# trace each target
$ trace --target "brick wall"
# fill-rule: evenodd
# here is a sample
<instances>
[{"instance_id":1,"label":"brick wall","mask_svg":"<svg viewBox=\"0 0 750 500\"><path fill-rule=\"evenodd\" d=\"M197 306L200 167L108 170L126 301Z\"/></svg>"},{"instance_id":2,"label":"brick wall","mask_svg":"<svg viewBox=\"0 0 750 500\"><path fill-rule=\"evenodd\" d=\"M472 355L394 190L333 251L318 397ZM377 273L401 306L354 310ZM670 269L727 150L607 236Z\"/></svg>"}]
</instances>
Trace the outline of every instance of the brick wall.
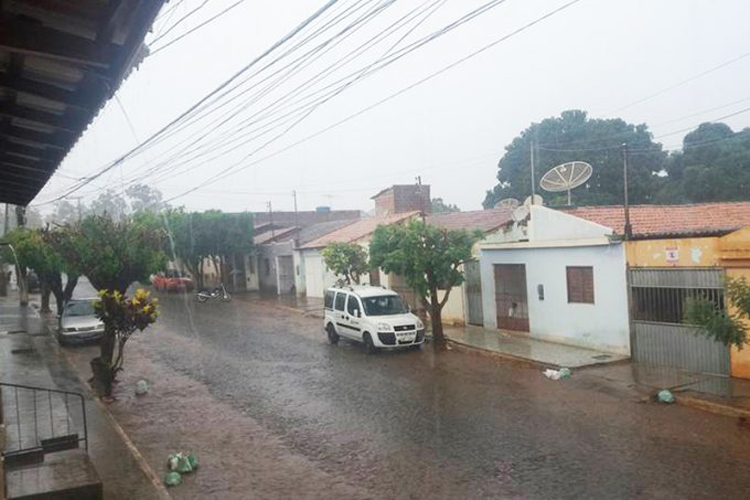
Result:
<instances>
[{"instance_id":1,"label":"brick wall","mask_svg":"<svg viewBox=\"0 0 750 500\"><path fill-rule=\"evenodd\" d=\"M390 188L382 192L374 197L376 211L376 215L384 215L415 211L424 211L428 213L431 211L430 192L430 185L422 185L420 191L420 186L416 185L395 185Z\"/></svg>"}]
</instances>

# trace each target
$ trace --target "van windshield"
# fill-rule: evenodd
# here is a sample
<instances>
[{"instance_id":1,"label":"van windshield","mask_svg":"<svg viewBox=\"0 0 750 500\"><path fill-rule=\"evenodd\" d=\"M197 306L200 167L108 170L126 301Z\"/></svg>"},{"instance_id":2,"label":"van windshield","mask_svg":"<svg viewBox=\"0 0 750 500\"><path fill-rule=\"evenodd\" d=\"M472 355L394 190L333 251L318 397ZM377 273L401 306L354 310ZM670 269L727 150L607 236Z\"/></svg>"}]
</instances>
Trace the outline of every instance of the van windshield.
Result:
<instances>
[{"instance_id":1,"label":"van windshield","mask_svg":"<svg viewBox=\"0 0 750 500\"><path fill-rule=\"evenodd\" d=\"M366 315L371 316L383 316L388 315L403 314L408 312L408 310L399 296L393 295L388 295L386 296L381 296L362 298L363 305Z\"/></svg>"}]
</instances>

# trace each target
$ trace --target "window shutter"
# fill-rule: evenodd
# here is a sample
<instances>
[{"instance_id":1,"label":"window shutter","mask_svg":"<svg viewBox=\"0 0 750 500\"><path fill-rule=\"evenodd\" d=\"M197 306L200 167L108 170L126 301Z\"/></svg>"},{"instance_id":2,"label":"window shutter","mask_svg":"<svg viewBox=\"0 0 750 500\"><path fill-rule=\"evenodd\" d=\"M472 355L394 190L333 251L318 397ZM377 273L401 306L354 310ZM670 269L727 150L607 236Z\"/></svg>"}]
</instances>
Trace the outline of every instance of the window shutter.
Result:
<instances>
[{"instance_id":1,"label":"window shutter","mask_svg":"<svg viewBox=\"0 0 750 500\"><path fill-rule=\"evenodd\" d=\"M566 267L567 278L568 300L569 303L594 303L593 267L573 266Z\"/></svg>"}]
</instances>

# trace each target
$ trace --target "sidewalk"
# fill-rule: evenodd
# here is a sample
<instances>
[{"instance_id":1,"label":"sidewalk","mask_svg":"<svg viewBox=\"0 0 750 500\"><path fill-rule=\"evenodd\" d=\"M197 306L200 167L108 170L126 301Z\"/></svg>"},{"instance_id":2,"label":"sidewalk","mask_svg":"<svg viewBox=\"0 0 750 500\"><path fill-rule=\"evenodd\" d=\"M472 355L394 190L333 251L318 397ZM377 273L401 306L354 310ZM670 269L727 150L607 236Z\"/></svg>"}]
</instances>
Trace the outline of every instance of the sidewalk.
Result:
<instances>
[{"instance_id":1,"label":"sidewalk","mask_svg":"<svg viewBox=\"0 0 750 500\"><path fill-rule=\"evenodd\" d=\"M444 330L446 336L452 343L513 359L529 361L544 366L554 368L579 368L628 360L627 356L543 341L477 326L451 327L446 326Z\"/></svg>"},{"instance_id":2,"label":"sidewalk","mask_svg":"<svg viewBox=\"0 0 750 500\"><path fill-rule=\"evenodd\" d=\"M86 401L86 413L89 442L89 456L103 482L105 499L165 499L164 490L158 489L144 471L121 434L117 425L98 402L93 399L88 386L79 379L68 364L54 338L48 334L41 318L33 307L20 308L15 294L0 298L0 381L82 393Z\"/></svg>"}]
</instances>

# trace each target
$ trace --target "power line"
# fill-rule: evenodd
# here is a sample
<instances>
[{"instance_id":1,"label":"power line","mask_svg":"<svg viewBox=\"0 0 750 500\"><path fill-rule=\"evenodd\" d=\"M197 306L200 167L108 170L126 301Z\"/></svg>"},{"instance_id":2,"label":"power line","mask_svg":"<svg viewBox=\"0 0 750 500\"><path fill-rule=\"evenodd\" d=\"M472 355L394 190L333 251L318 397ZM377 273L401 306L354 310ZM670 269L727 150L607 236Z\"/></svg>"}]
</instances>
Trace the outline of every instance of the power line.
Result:
<instances>
[{"instance_id":1,"label":"power line","mask_svg":"<svg viewBox=\"0 0 750 500\"><path fill-rule=\"evenodd\" d=\"M151 43L156 43L165 36L176 27L184 21L200 10L205 7L209 0L203 0L203 2L196 8L189 12L184 16L180 18L158 35Z\"/></svg>"},{"instance_id":2,"label":"power line","mask_svg":"<svg viewBox=\"0 0 750 500\"><path fill-rule=\"evenodd\" d=\"M236 171L237 163L222 170L217 176L202 183L197 186L166 200L167 202L184 196L201 188L214 183L237 171L245 169L278 155L331 130L385 103L459 65L471 59L497 45L523 32L539 23L579 2L581 0L572 0L500 38L438 70L412 84L341 120L283 148L273 153L248 164Z\"/></svg>"},{"instance_id":3,"label":"power line","mask_svg":"<svg viewBox=\"0 0 750 500\"><path fill-rule=\"evenodd\" d=\"M408 49L401 53L402 54L397 54L398 57L393 58L380 66L381 67L376 68L377 70L382 69L387 64L385 63L389 64L400 58L404 56L408 53L416 49L435 38L451 30L472 19L478 15L484 13L489 9L499 4L506 0L494 0L488 3L473 11L465 15L452 23L432 34L412 44L404 49ZM357 77L352 81L346 83L341 87L337 89L331 94L324 96L324 99L318 101L300 108L299 108L291 113L286 113L288 114L281 117L282 118L291 115L295 115L302 111L303 115L302 120L306 116L310 114L316 108L320 105L334 96L340 93L355 82L367 74L368 71L375 63L370 63L369 65L362 69L354 72L349 76L353 75ZM422 11L427 11L428 16L438 7L444 2L442 0L434 2L432 6L428 6L428 7ZM387 50L384 56L386 56L410 33L408 33L403 36L394 44ZM258 135L253 136L250 140L256 139L265 135L274 129L270 129ZM231 143L237 141L231 141L227 142L225 138L221 139L224 141L222 145L225 146ZM182 172L183 174L201 165L206 162L200 164L190 168ZM223 154L230 152L245 144L243 143L233 148L229 151L225 151ZM229 136L233 135L247 127L242 127L242 128L234 130L234 133ZM187 161L190 161L206 154L207 153L202 154L191 158ZM307 83L316 78L316 77L305 82L301 87L298 87L298 89L304 87ZM267 109L281 100L279 99L264 109ZM204 133L201 139L205 137L212 132ZM174 157L167 161L172 161L176 158ZM423 18L418 24L419 24L425 20ZM429 10L431 7L434 9L430 12ZM164 178L165 172L160 179ZM351 54L359 49L357 49L349 54ZM295 91L293 95L299 93ZM300 118L295 124L300 122ZM157 170L161 167L157 166L156 169ZM423 5L427 4L429 2L425 2ZM255 129L253 132L257 131L259 129ZM211 159L219 158L217 156ZM409 32L413 31L413 27ZM374 39L378 39L377 35ZM381 57L381 60L385 58L385 57ZM375 62L381 62L379 60ZM212 153L209 150L208 153ZM246 118L245 122L248 120ZM345 80L343 79L338 81ZM408 15L403 17L407 17ZM306 110L305 108L309 108Z\"/></svg>"},{"instance_id":4,"label":"power line","mask_svg":"<svg viewBox=\"0 0 750 500\"><path fill-rule=\"evenodd\" d=\"M340 0L328 0L324 5L290 32L272 45L248 64L233 75L208 94L201 99L176 118L153 134L137 147L130 150L100 172L88 178L86 182L82 185L74 188L65 194L44 204L53 202L63 198L78 190L92 180L94 180L124 160L134 152L156 138L189 114L212 96L228 86L233 81L301 31L327 10L336 4Z\"/></svg>"},{"instance_id":5,"label":"power line","mask_svg":"<svg viewBox=\"0 0 750 500\"><path fill-rule=\"evenodd\" d=\"M724 62L716 66L683 80L644 97L631 102L625 105L615 109L605 114L605 116L610 115L639 104L670 91L674 89L698 79L750 56L750 51L741 55Z\"/></svg>"},{"instance_id":6,"label":"power line","mask_svg":"<svg viewBox=\"0 0 750 500\"><path fill-rule=\"evenodd\" d=\"M229 12L244 2L246 0L238 0L238 1L224 9L215 15L172 40L157 48L150 52L147 57L151 57L195 32L222 16ZM151 43L157 42L163 35L162 35Z\"/></svg>"}]
</instances>

